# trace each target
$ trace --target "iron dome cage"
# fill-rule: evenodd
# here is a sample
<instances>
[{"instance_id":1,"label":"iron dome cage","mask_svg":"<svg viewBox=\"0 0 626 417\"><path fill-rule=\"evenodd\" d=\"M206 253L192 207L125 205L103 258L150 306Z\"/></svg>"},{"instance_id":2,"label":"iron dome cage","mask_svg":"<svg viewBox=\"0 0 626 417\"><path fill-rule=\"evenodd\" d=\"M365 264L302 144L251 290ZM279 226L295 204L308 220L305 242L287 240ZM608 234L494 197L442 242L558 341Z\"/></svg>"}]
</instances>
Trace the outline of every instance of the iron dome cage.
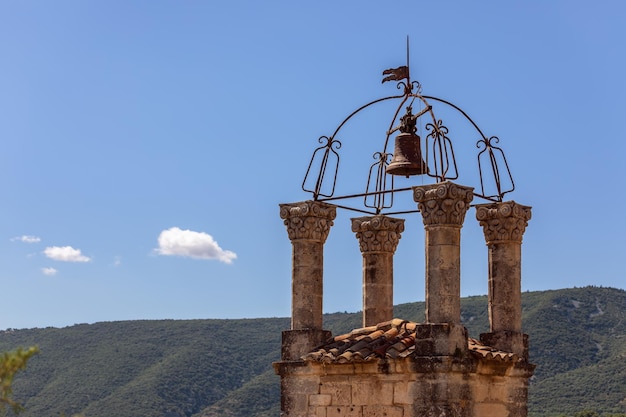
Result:
<instances>
[{"instance_id":1,"label":"iron dome cage","mask_svg":"<svg viewBox=\"0 0 626 417\"><path fill-rule=\"evenodd\" d=\"M505 194L514 191L515 185L504 152L498 145L500 140L497 136L487 136L464 110L451 102L438 97L423 94L420 82L411 80L407 44L407 65L383 71L382 83L396 81L396 88L403 93L373 100L361 106L348 115L329 136L321 136L317 141L321 144L313 152L302 183L303 191L310 193L314 201L332 201L336 207L369 214L397 214L414 212L418 210L393 211L395 194L411 191L412 187L394 187L394 177L427 177L438 183L459 178L459 170L449 129L435 113L435 105L447 107L464 118L478 135L476 143L476 159L479 184L474 184L474 195L487 201L502 202ZM384 138L382 149L373 154L374 162L370 165L367 180L361 192L336 195L342 143L339 139L340 132L356 115L383 102L397 103ZM423 140L417 133L418 122L425 133ZM390 140L395 133L394 145L391 151Z\"/></svg>"}]
</instances>

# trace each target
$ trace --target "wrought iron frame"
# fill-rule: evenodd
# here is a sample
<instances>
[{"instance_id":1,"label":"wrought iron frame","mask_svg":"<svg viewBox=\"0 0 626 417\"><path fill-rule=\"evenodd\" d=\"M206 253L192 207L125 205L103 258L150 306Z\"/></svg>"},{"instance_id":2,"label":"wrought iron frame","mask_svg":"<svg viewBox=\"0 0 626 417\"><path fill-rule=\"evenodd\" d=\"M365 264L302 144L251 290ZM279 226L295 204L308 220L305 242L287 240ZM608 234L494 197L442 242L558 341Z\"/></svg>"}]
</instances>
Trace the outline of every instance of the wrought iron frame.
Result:
<instances>
[{"instance_id":1,"label":"wrought iron frame","mask_svg":"<svg viewBox=\"0 0 626 417\"><path fill-rule=\"evenodd\" d=\"M438 102L450 107L465 117L482 138L475 143L479 150L477 158L480 181L480 193L474 192L474 196L491 201L502 201L504 195L515 190L515 185L505 155L501 148L494 145L499 143L499 138L495 136L487 137L467 113L453 103L437 97L421 94L421 84L416 81L411 82L409 69L407 51L407 66L387 70L382 73L387 76L382 82L397 80L397 89L404 89L404 94L385 97L372 101L356 109L342 121L331 136L322 136L317 140L321 145L314 150L302 183L303 191L312 193L314 201L334 201L362 197L365 209L334 204L338 207L369 214L380 214L393 206L394 193L410 191L412 187L394 189L394 176L386 172L391 154L387 151L390 135L400 128L394 126L402 109L406 104L407 115L417 119L429 114L430 118L424 127L429 132L425 139L425 161L429 169L426 175L438 182L457 179L459 175L451 139L447 136L449 132L441 119L437 119L429 101ZM343 145L336 137L348 121L365 109L388 100L400 100L387 132L382 152L375 152L373 156L376 161L370 167L365 193L335 196L340 158L338 151ZM497 193L489 195L485 194L485 183L483 175L483 161L486 157L488 159ZM498 153L501 158L510 184L509 188L503 190L502 170L498 163ZM314 182L315 187L307 187L307 181L313 173L312 169L316 161L319 166L317 177ZM412 105L417 100L425 106L418 114L412 115ZM400 214L416 212L417 210L387 212L384 214ZM324 192L322 187L328 182L328 175L332 175L332 182Z\"/></svg>"}]
</instances>

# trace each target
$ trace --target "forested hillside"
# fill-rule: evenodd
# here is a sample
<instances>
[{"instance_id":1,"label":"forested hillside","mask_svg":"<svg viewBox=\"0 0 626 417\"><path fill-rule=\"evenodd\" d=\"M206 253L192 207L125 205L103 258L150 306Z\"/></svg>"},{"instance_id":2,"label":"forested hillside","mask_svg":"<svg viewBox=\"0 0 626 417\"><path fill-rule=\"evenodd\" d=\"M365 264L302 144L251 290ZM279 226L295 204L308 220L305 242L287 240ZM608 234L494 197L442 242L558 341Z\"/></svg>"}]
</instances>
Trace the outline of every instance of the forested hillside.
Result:
<instances>
[{"instance_id":1,"label":"forested hillside","mask_svg":"<svg viewBox=\"0 0 626 417\"><path fill-rule=\"evenodd\" d=\"M279 382L270 364L279 359L281 331L289 327L289 318L268 318L239 320L170 320L109 322L58 328L7 330L0 333L0 352L38 344L41 353L32 358L26 371L15 377L14 396L26 407L23 417L52 417L80 415L87 417L263 417L279 415ZM523 315L525 330L530 336L531 361L538 365L531 384L530 413L531 417L598 415L626 415L626 291L607 288L586 287L523 294ZM488 330L487 301L485 296L462 299L462 318L472 337ZM336 313L325 315L325 327L338 334L360 326L360 314ZM396 305L394 316L415 321L423 321L424 302Z\"/></svg>"}]
</instances>

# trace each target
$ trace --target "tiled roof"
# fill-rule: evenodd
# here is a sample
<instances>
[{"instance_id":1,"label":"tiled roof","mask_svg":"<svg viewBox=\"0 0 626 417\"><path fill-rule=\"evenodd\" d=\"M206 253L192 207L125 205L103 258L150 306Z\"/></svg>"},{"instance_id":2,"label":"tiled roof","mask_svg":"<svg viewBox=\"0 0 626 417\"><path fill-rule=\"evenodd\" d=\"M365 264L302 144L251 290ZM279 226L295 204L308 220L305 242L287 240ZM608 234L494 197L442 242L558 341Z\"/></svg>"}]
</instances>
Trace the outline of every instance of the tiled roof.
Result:
<instances>
[{"instance_id":1,"label":"tiled roof","mask_svg":"<svg viewBox=\"0 0 626 417\"><path fill-rule=\"evenodd\" d=\"M472 338L468 338L468 345L469 351L480 358L497 360L504 361L515 362L521 359L517 354L500 350L483 344L478 340Z\"/></svg>"},{"instance_id":2,"label":"tiled roof","mask_svg":"<svg viewBox=\"0 0 626 417\"><path fill-rule=\"evenodd\" d=\"M384 358L389 358L393 359L407 357L415 351L416 329L420 324L399 319L394 319L390 321L381 323L377 325L353 330L352 332L334 337L325 344L304 356L304 360L328 363L340 363L363 362ZM468 338L468 348L471 354L482 359L506 361L516 361L520 358L516 354L502 351L483 345L479 340Z\"/></svg>"}]
</instances>

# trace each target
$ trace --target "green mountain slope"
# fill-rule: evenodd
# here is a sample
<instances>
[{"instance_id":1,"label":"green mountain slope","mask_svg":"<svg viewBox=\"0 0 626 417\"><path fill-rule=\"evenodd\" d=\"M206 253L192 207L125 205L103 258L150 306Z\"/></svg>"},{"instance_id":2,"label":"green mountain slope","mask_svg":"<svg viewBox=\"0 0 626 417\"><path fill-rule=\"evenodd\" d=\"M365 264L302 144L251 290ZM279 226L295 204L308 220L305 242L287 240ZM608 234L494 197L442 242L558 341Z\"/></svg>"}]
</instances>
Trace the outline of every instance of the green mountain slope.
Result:
<instances>
[{"instance_id":1,"label":"green mountain slope","mask_svg":"<svg viewBox=\"0 0 626 417\"><path fill-rule=\"evenodd\" d=\"M289 325L289 319L258 319L252 320L135 321L80 325L62 329L42 329L11 331L0 334L0 349L7 350L14 346L29 346L35 344L40 347L40 354L31 361L27 370L15 380L14 391L27 409L23 416L56 416L82 413L88 416L192 416L269 369L278 356L281 330Z\"/></svg>"},{"instance_id":2,"label":"green mountain slope","mask_svg":"<svg viewBox=\"0 0 626 417\"><path fill-rule=\"evenodd\" d=\"M279 359L281 331L290 326L287 318L236 320L169 320L112 322L77 325L61 329L54 328L0 331L0 351L11 350L19 346L39 345L41 353L30 360L27 370L16 378L14 386L15 397L25 405L24 417L55 417L81 414L87 417L252 417L278 416L280 391L278 377L274 375L271 363ZM626 290L588 287L523 294L523 315L525 331L530 335L531 361L537 365L530 392L530 415L534 417L573 416L584 409L603 413L626 413ZM479 296L462 299L462 319L473 338L488 330L487 297ZM335 313L324 315L325 327L338 334L360 326L360 313ZM396 305L394 316L423 322L424 302Z\"/></svg>"},{"instance_id":3,"label":"green mountain slope","mask_svg":"<svg viewBox=\"0 0 626 417\"><path fill-rule=\"evenodd\" d=\"M530 410L532 415L571 415L584 409L607 413L626 413L626 291L606 288L587 287L525 294L523 298L524 326L531 339L530 359L538 365L531 385Z\"/></svg>"}]
</instances>

